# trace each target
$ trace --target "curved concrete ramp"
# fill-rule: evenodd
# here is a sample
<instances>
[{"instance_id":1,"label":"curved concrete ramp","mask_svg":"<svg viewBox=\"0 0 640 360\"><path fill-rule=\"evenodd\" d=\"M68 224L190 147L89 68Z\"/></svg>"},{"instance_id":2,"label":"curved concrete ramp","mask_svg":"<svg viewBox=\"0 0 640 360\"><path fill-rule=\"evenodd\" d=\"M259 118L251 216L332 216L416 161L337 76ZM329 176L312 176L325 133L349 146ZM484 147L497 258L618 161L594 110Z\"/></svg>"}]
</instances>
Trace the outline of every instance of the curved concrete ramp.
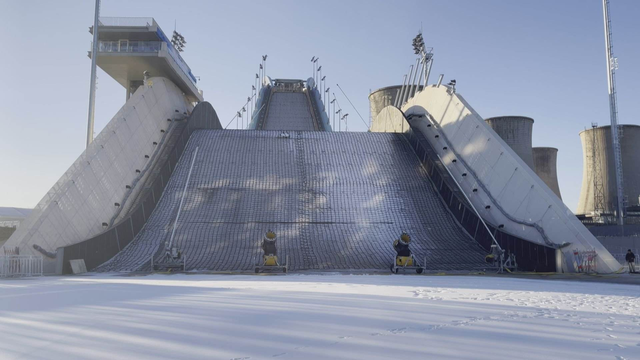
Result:
<instances>
[{"instance_id":1,"label":"curved concrete ramp","mask_svg":"<svg viewBox=\"0 0 640 360\"><path fill-rule=\"evenodd\" d=\"M164 241L168 241L194 151L198 146L198 153L177 230L175 240L187 258L187 270L251 270L260 253L259 244L265 230L272 229L277 233L280 256L289 255L290 270L317 269L388 269L394 255L391 243L404 229L412 235L414 252L420 260L427 258L427 268L432 270L475 269L484 267L484 250L464 232L444 206L411 148L401 134L381 133L290 132L290 138L279 137L280 131L201 130L194 133L156 209L140 235L115 258L99 267L98 271L125 271L148 270L151 256L160 256Z\"/></svg>"}]
</instances>

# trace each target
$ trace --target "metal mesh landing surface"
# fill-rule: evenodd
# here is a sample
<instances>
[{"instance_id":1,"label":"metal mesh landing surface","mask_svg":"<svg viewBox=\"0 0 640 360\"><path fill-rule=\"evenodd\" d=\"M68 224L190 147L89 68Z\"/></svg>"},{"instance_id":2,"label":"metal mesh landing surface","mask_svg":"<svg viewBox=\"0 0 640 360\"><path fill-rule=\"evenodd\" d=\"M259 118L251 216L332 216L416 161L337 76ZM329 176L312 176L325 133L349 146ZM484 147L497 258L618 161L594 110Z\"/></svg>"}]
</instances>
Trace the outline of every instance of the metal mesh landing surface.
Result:
<instances>
[{"instance_id":1,"label":"metal mesh landing surface","mask_svg":"<svg viewBox=\"0 0 640 360\"><path fill-rule=\"evenodd\" d=\"M169 239L194 150L199 148L174 240L187 257L187 270L251 270L260 254L260 240L268 228L276 232L280 258L288 254L291 270L312 269L387 269L395 256L391 243L404 230L412 235L411 247L421 263L426 256L428 269L437 270L471 269L484 267L484 251L461 228L444 206L428 179L424 169L402 135L386 133L290 132L290 138L279 138L280 131L202 130L194 133L157 207L144 229L133 242L113 259L100 267L99 271L148 270L151 254L160 254L164 241Z\"/></svg>"}]
</instances>

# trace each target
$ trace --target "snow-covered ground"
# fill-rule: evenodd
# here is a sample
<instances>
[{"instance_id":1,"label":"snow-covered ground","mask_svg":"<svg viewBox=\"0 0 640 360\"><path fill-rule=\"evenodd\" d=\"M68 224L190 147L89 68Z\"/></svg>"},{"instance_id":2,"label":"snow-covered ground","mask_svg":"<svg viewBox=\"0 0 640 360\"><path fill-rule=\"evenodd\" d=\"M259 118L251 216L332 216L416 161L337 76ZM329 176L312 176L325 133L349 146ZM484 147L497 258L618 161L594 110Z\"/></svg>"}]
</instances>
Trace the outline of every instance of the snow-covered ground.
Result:
<instances>
[{"instance_id":1,"label":"snow-covered ground","mask_svg":"<svg viewBox=\"0 0 640 360\"><path fill-rule=\"evenodd\" d=\"M506 359L640 359L640 287L631 285L518 279L509 277L354 275L318 275L259 276L189 275L126 277L109 275L18 280L0 280L0 359L141 359L145 358L204 359Z\"/></svg>"}]
</instances>

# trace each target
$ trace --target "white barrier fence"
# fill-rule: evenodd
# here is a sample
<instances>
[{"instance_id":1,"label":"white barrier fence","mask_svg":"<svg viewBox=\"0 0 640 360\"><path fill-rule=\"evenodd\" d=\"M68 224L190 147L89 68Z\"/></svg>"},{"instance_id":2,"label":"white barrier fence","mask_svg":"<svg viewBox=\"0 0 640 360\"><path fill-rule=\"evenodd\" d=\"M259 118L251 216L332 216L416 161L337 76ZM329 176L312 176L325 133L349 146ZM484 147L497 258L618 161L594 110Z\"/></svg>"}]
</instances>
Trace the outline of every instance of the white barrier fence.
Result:
<instances>
[{"instance_id":1,"label":"white barrier fence","mask_svg":"<svg viewBox=\"0 0 640 360\"><path fill-rule=\"evenodd\" d=\"M13 277L23 277L42 276L43 270L43 256L19 255L0 255L0 278Z\"/></svg>"}]
</instances>

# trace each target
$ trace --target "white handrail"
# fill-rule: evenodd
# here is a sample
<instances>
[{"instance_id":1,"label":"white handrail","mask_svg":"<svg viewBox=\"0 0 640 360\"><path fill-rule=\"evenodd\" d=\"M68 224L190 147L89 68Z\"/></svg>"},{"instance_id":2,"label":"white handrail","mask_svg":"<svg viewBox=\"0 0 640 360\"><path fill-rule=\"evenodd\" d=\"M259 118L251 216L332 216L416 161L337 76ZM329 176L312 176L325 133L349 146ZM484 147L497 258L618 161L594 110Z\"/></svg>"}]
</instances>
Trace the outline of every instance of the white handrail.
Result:
<instances>
[{"instance_id":1,"label":"white handrail","mask_svg":"<svg viewBox=\"0 0 640 360\"><path fill-rule=\"evenodd\" d=\"M168 248L170 249L172 246L174 237L176 230L177 225L181 212L184 200L188 187L188 186L192 172L195 162L199 147L196 147L196 148L193 155L191 164L188 175L183 192L181 200L179 206L177 215L173 227Z\"/></svg>"},{"instance_id":2,"label":"white handrail","mask_svg":"<svg viewBox=\"0 0 640 360\"><path fill-rule=\"evenodd\" d=\"M0 257L0 278L13 277L21 277L42 276L43 272L43 256L21 255L4 255Z\"/></svg>"}]
</instances>

